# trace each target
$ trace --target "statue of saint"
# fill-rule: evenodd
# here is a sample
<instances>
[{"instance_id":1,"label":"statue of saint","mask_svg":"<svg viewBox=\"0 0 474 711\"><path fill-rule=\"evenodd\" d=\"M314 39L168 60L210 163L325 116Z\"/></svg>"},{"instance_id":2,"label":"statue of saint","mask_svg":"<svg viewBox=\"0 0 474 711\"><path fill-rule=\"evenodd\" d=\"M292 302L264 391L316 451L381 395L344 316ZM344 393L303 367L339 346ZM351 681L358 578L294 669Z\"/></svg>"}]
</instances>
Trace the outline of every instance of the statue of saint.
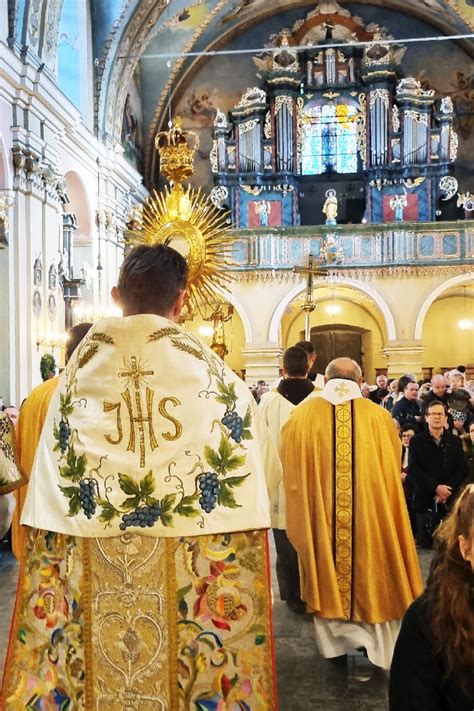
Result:
<instances>
[{"instance_id":1,"label":"statue of saint","mask_svg":"<svg viewBox=\"0 0 474 711\"><path fill-rule=\"evenodd\" d=\"M265 226L265 227L269 226L269 218L271 210L271 205L270 201L263 200L255 202L255 207L256 211L259 216L260 226Z\"/></svg>"},{"instance_id":2,"label":"statue of saint","mask_svg":"<svg viewBox=\"0 0 474 711\"><path fill-rule=\"evenodd\" d=\"M334 189L331 189L326 192L326 199L322 209L322 211L326 216L326 224L332 225L337 224L336 220L338 211L338 202L336 192Z\"/></svg>"},{"instance_id":3,"label":"statue of saint","mask_svg":"<svg viewBox=\"0 0 474 711\"><path fill-rule=\"evenodd\" d=\"M224 315L222 304L218 304L210 316L204 320L213 322L213 334L211 347L222 359L229 352L225 340L225 336L224 323L230 320L233 314L233 306L228 304L227 311L227 315Z\"/></svg>"}]
</instances>

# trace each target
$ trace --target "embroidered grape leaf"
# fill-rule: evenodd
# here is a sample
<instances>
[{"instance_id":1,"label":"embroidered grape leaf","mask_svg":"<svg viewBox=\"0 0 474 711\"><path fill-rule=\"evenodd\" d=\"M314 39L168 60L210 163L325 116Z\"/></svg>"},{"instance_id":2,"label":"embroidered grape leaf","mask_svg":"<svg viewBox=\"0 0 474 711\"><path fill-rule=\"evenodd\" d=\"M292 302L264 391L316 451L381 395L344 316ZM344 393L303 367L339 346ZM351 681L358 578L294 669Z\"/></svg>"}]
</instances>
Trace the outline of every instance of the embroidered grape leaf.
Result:
<instances>
[{"instance_id":1,"label":"embroidered grape leaf","mask_svg":"<svg viewBox=\"0 0 474 711\"><path fill-rule=\"evenodd\" d=\"M204 449L204 456L208 464L209 464L213 471L217 471L220 465L220 459L218 453L213 449L209 446L206 445Z\"/></svg>"},{"instance_id":2,"label":"embroidered grape leaf","mask_svg":"<svg viewBox=\"0 0 474 711\"><path fill-rule=\"evenodd\" d=\"M247 477L250 476L250 472L246 475L235 477L228 477L225 479L225 483L227 486L234 487L241 486L244 482ZM241 457L243 458L245 462L245 458Z\"/></svg>"},{"instance_id":3,"label":"embroidered grape leaf","mask_svg":"<svg viewBox=\"0 0 474 711\"><path fill-rule=\"evenodd\" d=\"M241 435L243 440L249 440L253 439L253 436L251 430L252 421L252 417L251 406L249 405L243 420L243 430Z\"/></svg>"},{"instance_id":4,"label":"embroidered grape leaf","mask_svg":"<svg viewBox=\"0 0 474 711\"><path fill-rule=\"evenodd\" d=\"M54 423L53 432L53 436L56 441L56 443L53 449L56 452L61 450L61 444L60 440L59 429L57 424L55 420Z\"/></svg>"},{"instance_id":5,"label":"embroidered grape leaf","mask_svg":"<svg viewBox=\"0 0 474 711\"><path fill-rule=\"evenodd\" d=\"M97 503L103 508L99 516L99 520L106 523L111 521L115 518L121 514L108 500L104 499L98 499Z\"/></svg>"},{"instance_id":6,"label":"embroidered grape leaf","mask_svg":"<svg viewBox=\"0 0 474 711\"><path fill-rule=\"evenodd\" d=\"M266 635L264 634L257 634L255 638L255 645L259 646L260 645L264 644L266 640Z\"/></svg>"},{"instance_id":7,"label":"embroidered grape leaf","mask_svg":"<svg viewBox=\"0 0 474 711\"><path fill-rule=\"evenodd\" d=\"M177 496L176 494L169 494L162 499L160 504L161 510L160 520L165 527L168 527L172 525L173 521L172 513L171 513L176 500Z\"/></svg>"},{"instance_id":8,"label":"embroidered grape leaf","mask_svg":"<svg viewBox=\"0 0 474 711\"><path fill-rule=\"evenodd\" d=\"M68 451L66 459L66 464L60 467L60 475L64 478L69 479L73 482L78 482L82 478L86 471L87 460L85 454L81 455L77 457L73 446L71 446Z\"/></svg>"},{"instance_id":9,"label":"embroidered grape leaf","mask_svg":"<svg viewBox=\"0 0 474 711\"><path fill-rule=\"evenodd\" d=\"M221 437L218 453L209 446L205 446L204 451L204 457L213 470L220 474L237 469L245 464L245 456L233 455L233 449L228 439L224 434Z\"/></svg>"},{"instance_id":10,"label":"embroidered grape leaf","mask_svg":"<svg viewBox=\"0 0 474 711\"><path fill-rule=\"evenodd\" d=\"M72 414L74 410L74 408L71 402L71 398L72 396L70 392L65 393L67 394L60 393L60 405L59 410L62 415L66 418Z\"/></svg>"},{"instance_id":11,"label":"embroidered grape leaf","mask_svg":"<svg viewBox=\"0 0 474 711\"><path fill-rule=\"evenodd\" d=\"M141 497L140 487L132 478L127 475L119 473L118 475L120 487L124 493L130 496L136 496Z\"/></svg>"},{"instance_id":12,"label":"embroidered grape leaf","mask_svg":"<svg viewBox=\"0 0 474 711\"><path fill-rule=\"evenodd\" d=\"M230 408L234 405L237 399L237 395L235 389L235 384L233 383L226 385L223 381L219 380L217 383L217 388L220 394L216 397L216 401L220 403L225 405Z\"/></svg>"},{"instance_id":13,"label":"embroidered grape leaf","mask_svg":"<svg viewBox=\"0 0 474 711\"><path fill-rule=\"evenodd\" d=\"M68 487L63 487L61 486L59 487L62 492L69 500L69 505L68 518L77 515L81 511L82 507L80 499L80 491L79 487L72 486Z\"/></svg>"},{"instance_id":14,"label":"embroidered grape leaf","mask_svg":"<svg viewBox=\"0 0 474 711\"><path fill-rule=\"evenodd\" d=\"M246 429L250 428L252 423L252 417L251 406L249 405L244 418L243 421L243 428Z\"/></svg>"},{"instance_id":15,"label":"embroidered grape leaf","mask_svg":"<svg viewBox=\"0 0 474 711\"><path fill-rule=\"evenodd\" d=\"M136 509L140 504L141 502L141 497L138 495L127 498L123 501L121 505L122 509L129 511Z\"/></svg>"},{"instance_id":16,"label":"embroidered grape leaf","mask_svg":"<svg viewBox=\"0 0 474 711\"><path fill-rule=\"evenodd\" d=\"M240 508L242 505L237 504L232 491L230 487L228 487L226 481L219 481L218 504L230 508Z\"/></svg>"},{"instance_id":17,"label":"embroidered grape leaf","mask_svg":"<svg viewBox=\"0 0 474 711\"><path fill-rule=\"evenodd\" d=\"M195 495L183 497L180 502L172 512L186 517L195 517L200 515L199 511L193 506L199 497L196 493Z\"/></svg>"},{"instance_id":18,"label":"embroidered grape leaf","mask_svg":"<svg viewBox=\"0 0 474 711\"><path fill-rule=\"evenodd\" d=\"M151 469L146 476L142 479L140 481L139 485L140 493L142 497L150 496L155 490L155 480Z\"/></svg>"}]
</instances>

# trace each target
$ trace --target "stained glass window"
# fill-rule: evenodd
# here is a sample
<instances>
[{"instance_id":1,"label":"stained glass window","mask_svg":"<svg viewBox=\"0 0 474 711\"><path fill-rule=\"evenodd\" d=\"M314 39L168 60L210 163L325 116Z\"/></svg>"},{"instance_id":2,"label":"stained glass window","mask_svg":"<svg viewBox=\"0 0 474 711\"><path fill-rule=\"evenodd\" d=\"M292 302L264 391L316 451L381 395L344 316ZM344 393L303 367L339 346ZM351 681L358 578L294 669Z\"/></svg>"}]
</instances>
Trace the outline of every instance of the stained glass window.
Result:
<instances>
[{"instance_id":1,"label":"stained glass window","mask_svg":"<svg viewBox=\"0 0 474 711\"><path fill-rule=\"evenodd\" d=\"M308 104L303 110L302 123L302 175L309 175L322 174L327 172L346 173L357 173L357 106L349 104L337 104L329 103Z\"/></svg>"}]
</instances>

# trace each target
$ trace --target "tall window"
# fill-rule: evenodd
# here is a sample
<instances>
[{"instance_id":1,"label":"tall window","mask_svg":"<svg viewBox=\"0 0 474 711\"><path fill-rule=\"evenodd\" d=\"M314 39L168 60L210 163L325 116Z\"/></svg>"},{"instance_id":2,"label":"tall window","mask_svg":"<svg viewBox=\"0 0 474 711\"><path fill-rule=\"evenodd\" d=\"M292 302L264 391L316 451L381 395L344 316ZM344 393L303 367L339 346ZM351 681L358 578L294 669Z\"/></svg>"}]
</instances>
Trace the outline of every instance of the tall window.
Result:
<instances>
[{"instance_id":1,"label":"tall window","mask_svg":"<svg viewBox=\"0 0 474 711\"><path fill-rule=\"evenodd\" d=\"M335 104L331 102L317 104L310 103L303 109L302 118L302 175L309 175L323 174L327 172L346 173L357 173L357 118L358 110L357 106L349 104Z\"/></svg>"}]
</instances>

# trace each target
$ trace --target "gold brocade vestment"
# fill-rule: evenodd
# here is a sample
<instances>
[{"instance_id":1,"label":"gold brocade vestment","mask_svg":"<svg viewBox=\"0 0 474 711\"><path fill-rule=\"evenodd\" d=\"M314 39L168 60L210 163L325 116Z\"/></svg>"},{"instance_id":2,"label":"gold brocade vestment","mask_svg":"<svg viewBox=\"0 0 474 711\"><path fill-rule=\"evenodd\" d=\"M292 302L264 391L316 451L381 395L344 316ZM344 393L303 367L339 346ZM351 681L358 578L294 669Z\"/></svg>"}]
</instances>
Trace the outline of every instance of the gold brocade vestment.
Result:
<instances>
[{"instance_id":1,"label":"gold brocade vestment","mask_svg":"<svg viewBox=\"0 0 474 711\"><path fill-rule=\"evenodd\" d=\"M422 591L418 562L400 479L400 443L388 412L365 399L360 398L333 404L322 397L311 398L296 409L282 431L282 456L287 504L287 535L299 555L302 598L318 618L376 624L401 618L410 604Z\"/></svg>"}]
</instances>

